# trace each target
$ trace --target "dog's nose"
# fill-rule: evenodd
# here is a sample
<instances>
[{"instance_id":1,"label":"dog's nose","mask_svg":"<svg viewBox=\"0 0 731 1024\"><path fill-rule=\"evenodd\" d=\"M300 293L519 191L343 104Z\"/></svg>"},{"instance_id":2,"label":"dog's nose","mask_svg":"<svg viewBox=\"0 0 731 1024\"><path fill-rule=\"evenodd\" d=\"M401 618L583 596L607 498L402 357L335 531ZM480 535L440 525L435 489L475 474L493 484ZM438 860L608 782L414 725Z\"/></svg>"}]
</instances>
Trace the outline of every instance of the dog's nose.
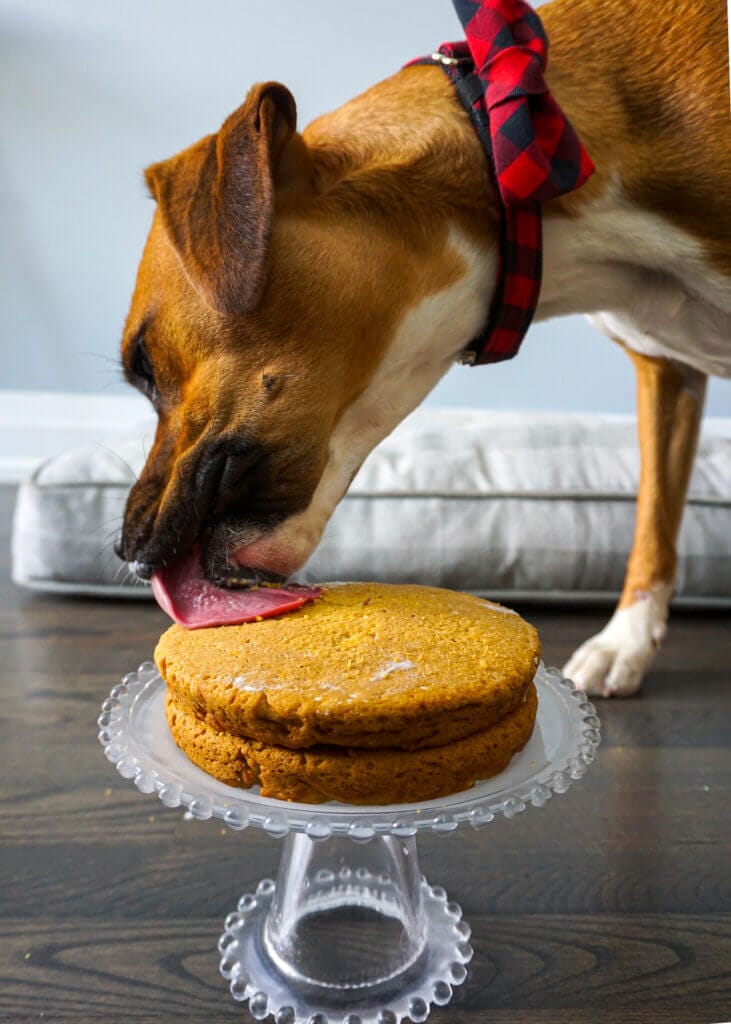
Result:
<instances>
[{"instance_id":1,"label":"dog's nose","mask_svg":"<svg viewBox=\"0 0 731 1024\"><path fill-rule=\"evenodd\" d=\"M240 517L246 516L258 482L263 483L258 471L267 457L262 445L240 440L220 439L205 448L190 469L178 476L173 500L164 501L161 514L160 501L165 495L158 485L153 489L148 482L140 492L145 500L140 502L134 489L125 514L123 537L115 542L115 551L122 560L126 560L135 574L142 578L149 578L155 569L186 553L199 537L233 511Z\"/></svg>"},{"instance_id":2,"label":"dog's nose","mask_svg":"<svg viewBox=\"0 0 731 1024\"><path fill-rule=\"evenodd\" d=\"M259 469L266 456L261 445L254 443L245 443L234 446L226 445L209 449L201 458L196 476L200 484L200 490L205 497L200 510L204 519L206 510L209 518L217 519L224 515L233 504L240 502L245 498L250 487L255 470Z\"/></svg>"}]
</instances>

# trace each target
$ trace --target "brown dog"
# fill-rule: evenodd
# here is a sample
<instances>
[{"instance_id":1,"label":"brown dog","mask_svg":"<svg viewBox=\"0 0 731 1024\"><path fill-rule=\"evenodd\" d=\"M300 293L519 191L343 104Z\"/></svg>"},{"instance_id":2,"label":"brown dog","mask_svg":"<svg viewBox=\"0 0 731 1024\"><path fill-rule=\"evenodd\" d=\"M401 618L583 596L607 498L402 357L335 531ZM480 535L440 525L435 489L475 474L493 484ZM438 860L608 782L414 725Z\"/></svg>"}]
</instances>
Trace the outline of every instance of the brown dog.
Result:
<instances>
[{"instance_id":1,"label":"brown dog","mask_svg":"<svg viewBox=\"0 0 731 1024\"><path fill-rule=\"evenodd\" d=\"M286 578L305 562L365 456L433 387L484 323L495 279L498 215L483 151L449 81L438 67L416 65L397 74L297 133L294 101L284 85L257 85L217 132L145 173L157 205L121 347L126 375L153 400L160 422L144 472L129 497L120 552L143 577L198 544L210 579L248 571ZM544 282L537 317L589 312L601 330L628 349L637 371L642 469L635 542L619 607L606 628L574 654L566 670L592 693L634 693L663 634L676 568L675 544L699 427L707 374L731 375L731 130L724 0L557 0L540 10L552 45L548 82L598 167L581 191L544 204Z\"/></svg>"}]
</instances>

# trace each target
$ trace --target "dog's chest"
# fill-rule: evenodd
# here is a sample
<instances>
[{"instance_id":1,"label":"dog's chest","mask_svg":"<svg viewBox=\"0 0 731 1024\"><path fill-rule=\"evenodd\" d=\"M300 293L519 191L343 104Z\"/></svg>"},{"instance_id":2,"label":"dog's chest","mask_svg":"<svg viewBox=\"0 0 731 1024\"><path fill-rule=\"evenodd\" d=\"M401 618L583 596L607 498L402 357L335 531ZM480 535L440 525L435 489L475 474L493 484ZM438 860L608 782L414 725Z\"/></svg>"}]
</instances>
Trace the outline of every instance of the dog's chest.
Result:
<instances>
[{"instance_id":1,"label":"dog's chest","mask_svg":"<svg viewBox=\"0 0 731 1024\"><path fill-rule=\"evenodd\" d=\"M709 259L702 241L660 216L627 203L616 188L584 212L579 222L557 223L546 232L551 245L546 254L546 302L542 309L542 316L578 311L587 312L596 328L642 354L679 360L709 375L731 376L731 279L717 269Z\"/></svg>"},{"instance_id":2,"label":"dog's chest","mask_svg":"<svg viewBox=\"0 0 731 1024\"><path fill-rule=\"evenodd\" d=\"M646 355L675 359L709 375L731 377L731 280L714 269L695 239L680 233L673 225L665 224L654 241L665 248L666 258L658 264L654 261L655 251L643 253L640 244L638 264L633 269L633 279L628 283L619 278L616 291L625 298L624 306L599 313L590 318L599 329L621 340L628 348Z\"/></svg>"}]
</instances>

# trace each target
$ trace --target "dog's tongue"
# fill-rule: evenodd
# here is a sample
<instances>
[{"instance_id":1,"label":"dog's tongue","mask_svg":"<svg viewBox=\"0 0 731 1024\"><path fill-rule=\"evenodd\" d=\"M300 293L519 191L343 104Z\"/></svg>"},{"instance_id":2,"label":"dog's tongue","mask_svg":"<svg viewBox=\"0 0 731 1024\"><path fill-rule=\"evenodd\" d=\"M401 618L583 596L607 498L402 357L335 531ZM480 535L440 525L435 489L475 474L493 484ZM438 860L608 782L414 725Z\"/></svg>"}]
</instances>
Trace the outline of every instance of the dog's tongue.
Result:
<instances>
[{"instance_id":1,"label":"dog's tongue","mask_svg":"<svg viewBox=\"0 0 731 1024\"><path fill-rule=\"evenodd\" d=\"M175 622L189 629L244 623L294 610L320 595L320 589L315 587L295 586L280 588L265 586L256 586L243 589L225 589L216 587L205 578L201 570L199 553L195 551L153 574L152 589L157 602Z\"/></svg>"}]
</instances>

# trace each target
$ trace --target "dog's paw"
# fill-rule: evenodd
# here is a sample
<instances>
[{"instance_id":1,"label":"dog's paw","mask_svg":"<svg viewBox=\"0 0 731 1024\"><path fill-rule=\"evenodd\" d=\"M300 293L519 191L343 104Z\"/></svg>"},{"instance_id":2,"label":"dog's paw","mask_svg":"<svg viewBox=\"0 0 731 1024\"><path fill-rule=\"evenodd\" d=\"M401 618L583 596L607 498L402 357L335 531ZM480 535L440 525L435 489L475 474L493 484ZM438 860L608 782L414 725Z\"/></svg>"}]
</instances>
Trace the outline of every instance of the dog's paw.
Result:
<instances>
[{"instance_id":1,"label":"dog's paw","mask_svg":"<svg viewBox=\"0 0 731 1024\"><path fill-rule=\"evenodd\" d=\"M643 677L654 659L666 630L667 607L672 587L665 586L638 594L635 603L629 607L617 609L604 629L581 645L563 668L563 673L590 696L625 697L634 695L640 689Z\"/></svg>"},{"instance_id":2,"label":"dog's paw","mask_svg":"<svg viewBox=\"0 0 731 1024\"><path fill-rule=\"evenodd\" d=\"M643 677L655 654L655 647L645 645L628 649L625 644L614 642L604 629L580 646L563 668L563 674L572 680L576 686L591 696L605 697L618 696L632 696L640 689Z\"/></svg>"}]
</instances>

